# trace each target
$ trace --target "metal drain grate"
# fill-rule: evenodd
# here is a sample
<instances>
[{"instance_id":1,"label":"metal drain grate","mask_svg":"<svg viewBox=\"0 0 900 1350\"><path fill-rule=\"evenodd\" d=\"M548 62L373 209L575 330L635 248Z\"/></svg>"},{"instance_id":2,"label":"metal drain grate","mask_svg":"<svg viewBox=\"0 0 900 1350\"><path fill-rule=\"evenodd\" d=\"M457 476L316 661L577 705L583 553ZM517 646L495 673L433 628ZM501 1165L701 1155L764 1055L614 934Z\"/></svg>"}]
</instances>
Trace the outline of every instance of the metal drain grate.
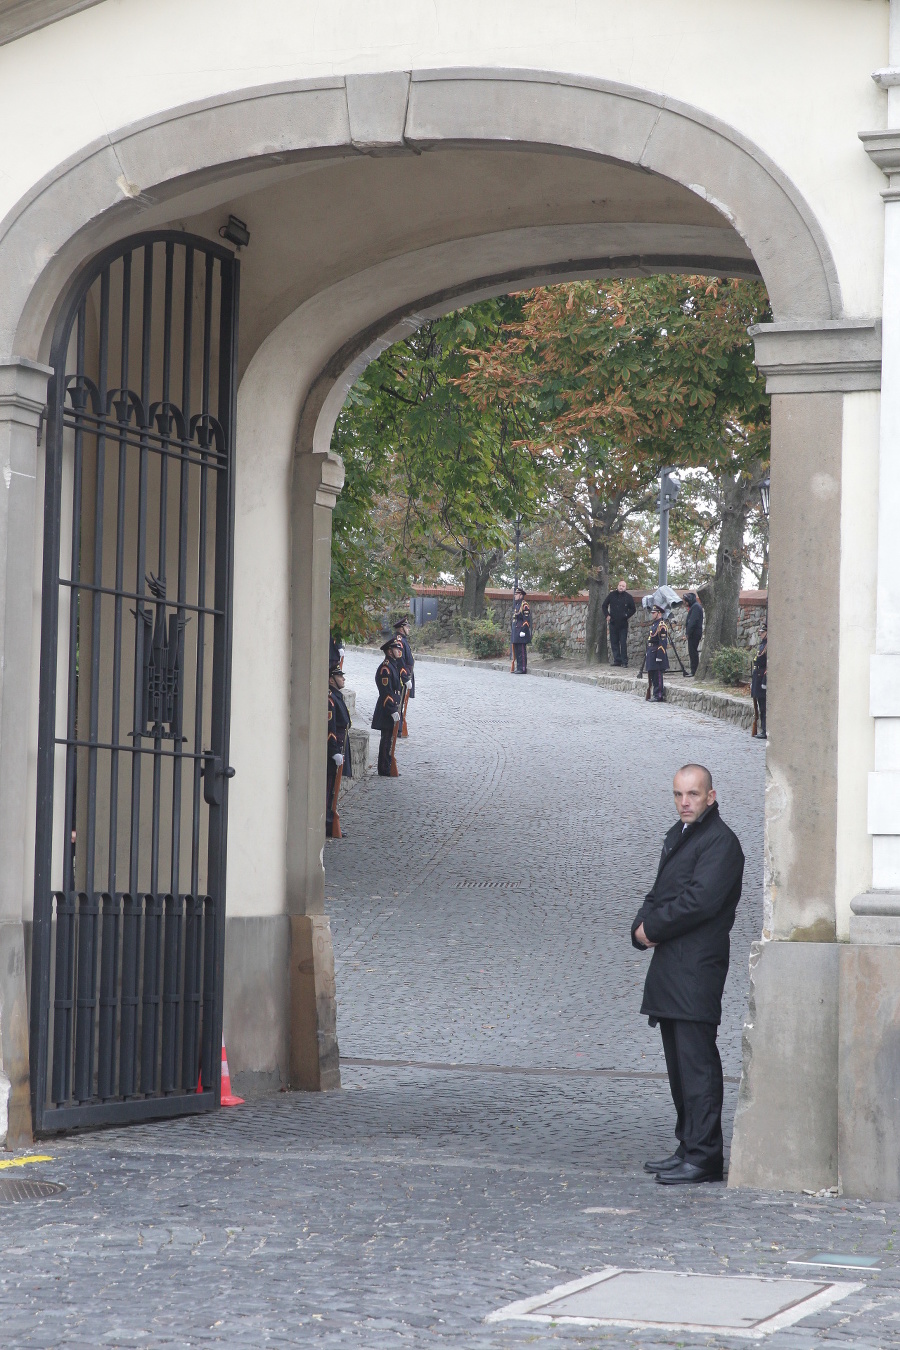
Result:
<instances>
[{"instance_id":1,"label":"metal drain grate","mask_svg":"<svg viewBox=\"0 0 900 1350\"><path fill-rule=\"evenodd\" d=\"M67 1188L62 1184L54 1182L26 1179L0 1178L0 1203L7 1202L16 1202L53 1197L65 1192Z\"/></svg>"},{"instance_id":2,"label":"metal drain grate","mask_svg":"<svg viewBox=\"0 0 900 1350\"><path fill-rule=\"evenodd\" d=\"M522 886L522 882L505 880L461 880L456 883L456 889L493 889L520 890Z\"/></svg>"}]
</instances>

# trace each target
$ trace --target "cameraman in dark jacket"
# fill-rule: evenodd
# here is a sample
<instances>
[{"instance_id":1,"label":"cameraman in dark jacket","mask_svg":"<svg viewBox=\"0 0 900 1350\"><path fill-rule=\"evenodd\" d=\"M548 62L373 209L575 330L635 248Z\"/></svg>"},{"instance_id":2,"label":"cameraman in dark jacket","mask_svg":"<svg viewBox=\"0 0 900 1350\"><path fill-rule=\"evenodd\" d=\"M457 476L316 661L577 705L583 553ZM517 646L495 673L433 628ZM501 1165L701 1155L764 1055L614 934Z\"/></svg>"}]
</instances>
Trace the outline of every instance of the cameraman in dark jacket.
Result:
<instances>
[{"instance_id":1,"label":"cameraman in dark jacket","mask_svg":"<svg viewBox=\"0 0 900 1350\"><path fill-rule=\"evenodd\" d=\"M628 591L624 580L619 580L616 590L611 590L602 604L602 611L608 622L610 643L614 666L628 667L627 650L628 622L636 610L635 601Z\"/></svg>"},{"instance_id":2,"label":"cameraman in dark jacket","mask_svg":"<svg viewBox=\"0 0 900 1350\"><path fill-rule=\"evenodd\" d=\"M692 592L686 592L683 598L684 604L688 605L685 626L691 674L695 676L699 663L699 648L703 631L704 612L696 594Z\"/></svg>"},{"instance_id":3,"label":"cameraman in dark jacket","mask_svg":"<svg viewBox=\"0 0 900 1350\"><path fill-rule=\"evenodd\" d=\"M637 949L653 948L641 1010L661 1032L670 1086L677 1114L675 1133L679 1146L671 1156L644 1165L663 1184L686 1184L723 1179L723 1142L721 1125L723 1078L716 1040L730 951L730 934L741 893L744 856L738 839L721 819L709 771L701 765L687 764L674 777L675 803L680 819L666 834L656 879L632 925L632 942Z\"/></svg>"}]
</instances>

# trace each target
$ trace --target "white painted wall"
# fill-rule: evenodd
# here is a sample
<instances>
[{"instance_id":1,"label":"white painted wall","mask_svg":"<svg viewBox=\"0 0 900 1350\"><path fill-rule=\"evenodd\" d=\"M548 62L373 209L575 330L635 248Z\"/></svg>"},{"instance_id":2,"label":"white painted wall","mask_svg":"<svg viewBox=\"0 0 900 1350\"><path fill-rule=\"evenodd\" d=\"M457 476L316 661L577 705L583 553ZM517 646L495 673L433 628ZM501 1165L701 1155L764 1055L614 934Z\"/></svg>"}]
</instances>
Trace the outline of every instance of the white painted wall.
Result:
<instances>
[{"instance_id":1,"label":"white painted wall","mask_svg":"<svg viewBox=\"0 0 900 1350\"><path fill-rule=\"evenodd\" d=\"M433 0L257 0L110 0L0 48L0 125L15 129L0 151L0 219L56 165L90 142L177 105L255 85L351 72L456 66L531 68L600 77L663 93L703 109L737 129L773 158L809 202L827 233L840 273L847 313L859 316L878 313L881 293L881 179L857 143L858 131L884 126L886 99L869 80L871 71L887 62L888 6L880 0L636 0L557 0ZM136 191L122 175L123 199Z\"/></svg>"}]
</instances>

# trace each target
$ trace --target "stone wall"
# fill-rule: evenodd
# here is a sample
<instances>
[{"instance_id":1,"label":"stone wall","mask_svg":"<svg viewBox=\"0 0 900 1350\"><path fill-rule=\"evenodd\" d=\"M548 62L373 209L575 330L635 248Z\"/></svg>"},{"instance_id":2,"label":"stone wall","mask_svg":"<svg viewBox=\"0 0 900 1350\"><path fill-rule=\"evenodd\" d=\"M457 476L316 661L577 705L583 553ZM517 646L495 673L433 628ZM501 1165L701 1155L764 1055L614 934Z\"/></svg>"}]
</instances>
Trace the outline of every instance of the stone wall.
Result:
<instances>
[{"instance_id":1,"label":"stone wall","mask_svg":"<svg viewBox=\"0 0 900 1350\"><path fill-rule=\"evenodd\" d=\"M545 593L532 592L527 596L532 612L534 636L545 630L565 634L570 656L584 656L585 632L588 598L586 593L571 597L560 597ZM767 613L767 591L745 591L741 593L738 626L738 645L750 651L756 650L759 634ZM438 598L438 621L443 637L455 637L454 619L459 615L463 593L462 588L448 587L415 587L416 594ZM650 613L642 608L641 601L647 591L633 590L637 611L629 626L628 654L630 665L640 665L644 653ZM510 629L513 601L510 591L490 588L486 592L486 603L499 627ZM687 645L684 632L685 611L681 609L673 612L674 639L678 650L687 666ZM670 664L677 669L677 663L673 657Z\"/></svg>"}]
</instances>

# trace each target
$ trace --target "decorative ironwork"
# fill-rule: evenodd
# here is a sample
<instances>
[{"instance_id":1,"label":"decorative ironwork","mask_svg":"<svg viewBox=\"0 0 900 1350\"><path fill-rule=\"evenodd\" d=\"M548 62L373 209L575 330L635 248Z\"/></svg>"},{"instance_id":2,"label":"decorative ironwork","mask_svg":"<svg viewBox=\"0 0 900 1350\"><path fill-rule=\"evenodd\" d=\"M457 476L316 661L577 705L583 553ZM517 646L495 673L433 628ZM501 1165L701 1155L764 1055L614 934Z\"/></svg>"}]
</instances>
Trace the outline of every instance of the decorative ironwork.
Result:
<instances>
[{"instance_id":1,"label":"decorative ironwork","mask_svg":"<svg viewBox=\"0 0 900 1350\"><path fill-rule=\"evenodd\" d=\"M233 453L238 266L231 252L207 240L163 231L131 239L99 256L76 281L61 310L53 342L47 417L34 927L31 990L32 1103L36 1131L198 1112L216 1106L219 1089L229 728L233 506Z\"/></svg>"},{"instance_id":2,"label":"decorative ironwork","mask_svg":"<svg viewBox=\"0 0 900 1350\"><path fill-rule=\"evenodd\" d=\"M142 644L144 654L143 669L142 730L137 734L182 741L182 678L184 662L184 630L189 618L176 612L167 615L165 580L155 577L151 572L146 579L149 590L156 599L155 613L147 606L141 605L133 612L138 622L145 625Z\"/></svg>"}]
</instances>

